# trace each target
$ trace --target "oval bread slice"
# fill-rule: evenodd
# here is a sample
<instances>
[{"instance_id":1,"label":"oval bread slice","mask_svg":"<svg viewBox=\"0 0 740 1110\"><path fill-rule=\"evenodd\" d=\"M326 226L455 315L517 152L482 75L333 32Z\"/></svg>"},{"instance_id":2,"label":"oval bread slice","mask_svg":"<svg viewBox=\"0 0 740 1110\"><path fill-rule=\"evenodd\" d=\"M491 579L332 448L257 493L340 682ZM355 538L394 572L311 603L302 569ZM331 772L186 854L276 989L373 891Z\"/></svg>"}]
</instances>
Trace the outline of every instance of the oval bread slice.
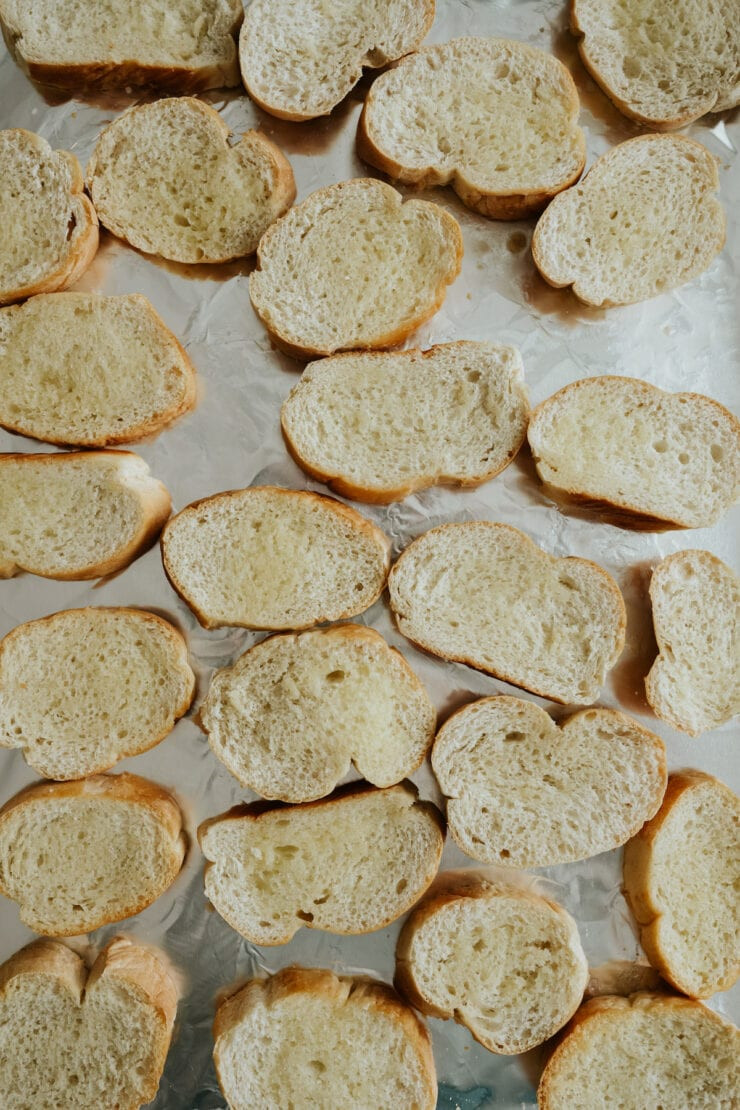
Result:
<instances>
[{"instance_id":1,"label":"oval bread slice","mask_svg":"<svg viewBox=\"0 0 740 1110\"><path fill-rule=\"evenodd\" d=\"M330 799L301 806L273 808L256 815L248 812L222 815L200 825L198 836L206 860L205 893L221 916L246 939L261 945L286 944L302 926L342 934L368 933L384 927L402 915L430 885L438 868L444 841L442 817L432 804L418 801L415 789L404 784L381 790L360 786Z\"/></svg>"},{"instance_id":2,"label":"oval bread slice","mask_svg":"<svg viewBox=\"0 0 740 1110\"><path fill-rule=\"evenodd\" d=\"M180 809L172 796L160 786L143 778L126 773L117 776L99 775L68 783L41 783L28 787L5 804L0 812L0 891L18 904L21 920L36 932L52 936L74 936L132 916L147 907L171 885L181 868L186 848Z\"/></svg>"},{"instance_id":3,"label":"oval bread slice","mask_svg":"<svg viewBox=\"0 0 740 1110\"><path fill-rule=\"evenodd\" d=\"M615 581L595 563L573 557L559 559L547 554L519 529L489 521L445 525L427 531L410 544L395 563L388 580L391 607L401 632L416 645L447 660L462 662L555 701L587 704L593 701L624 646L626 620L624 603Z\"/></svg>"},{"instance_id":4,"label":"oval bread slice","mask_svg":"<svg viewBox=\"0 0 740 1110\"><path fill-rule=\"evenodd\" d=\"M281 408L282 432L291 454L305 471L344 496L363 501L386 504L437 483L474 486L492 478L512 461L524 440L530 410L518 350L486 343L458 342L421 350L381 353L359 352L332 357L309 365Z\"/></svg>"}]
</instances>

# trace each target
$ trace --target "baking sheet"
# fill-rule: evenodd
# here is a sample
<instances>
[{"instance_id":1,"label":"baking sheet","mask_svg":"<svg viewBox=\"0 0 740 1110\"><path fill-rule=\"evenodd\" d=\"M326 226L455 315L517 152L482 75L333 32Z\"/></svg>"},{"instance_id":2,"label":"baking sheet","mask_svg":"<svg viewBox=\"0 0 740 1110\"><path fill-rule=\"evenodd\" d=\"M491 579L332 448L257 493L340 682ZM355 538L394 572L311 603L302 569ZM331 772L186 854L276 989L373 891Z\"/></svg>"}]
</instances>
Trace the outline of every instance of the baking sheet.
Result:
<instances>
[{"instance_id":1,"label":"baking sheet","mask_svg":"<svg viewBox=\"0 0 740 1110\"><path fill-rule=\"evenodd\" d=\"M569 292L550 289L537 275L527 249L535 221L494 223L468 212L448 189L421 194L450 210L463 227L464 265L442 308L406 345L423 347L456 339L485 339L519 346L533 404L580 377L608 373L639 377L668 389L704 391L735 411L740 407L738 282L739 112L709 117L688 128L720 161L721 194L728 216L727 246L708 271L692 284L637 306L606 310L583 307ZM251 308L248 295L249 260L217 267L189 267L153 260L103 233L99 254L76 288L107 293L143 292L182 341L200 374L200 400L196 410L152 441L134 447L171 490L175 509L214 491L263 483L326 491L289 460L279 432L279 405L297 380L301 365L274 351ZM254 973L298 963L392 978L397 923L372 935L344 938L302 929L289 945L261 950L240 939L206 903L202 888L202 860L193 836L199 822L251 797L213 756L193 721L185 718L158 748L119 765L171 788L183 807L192 844L183 871L171 889L137 917L79 939L96 947L120 932L163 946L182 976L183 988L175 1033L160 1091L152 1106L164 1110L225 1107L211 1064L211 1024L216 993ZM739 788L736 723L693 741L656 720L645 703L642 682L656 652L646 591L651 567L663 556L685 548L707 548L737 568L737 509L714 528L654 535L623 531L588 516L564 515L543 494L526 448L504 473L477 491L430 490L387 508L358 507L391 535L395 554L420 532L443 521L484 519L516 524L554 555L583 555L603 565L620 583L628 609L627 645L603 692L602 704L622 708L665 738L670 767L699 766ZM196 708L215 668L227 665L262 635L233 629L205 632L167 584L156 547L117 577L97 583L57 583L26 575L0 584L0 636L21 622L78 605L131 605L149 608L169 618L186 633L199 682ZM567 28L566 4L539 0L441 0L428 43L470 33L517 38L552 51L569 66L579 90L590 163L610 146L640 132L615 110L585 72ZM235 133L257 126L283 149L295 171L299 202L320 186L371 173L356 157L353 140L368 77L328 119L301 124L273 120L237 91L205 95ZM512 1058L493 1056L453 1022L430 1021L443 1108L534 1108L540 1052ZM642 958L619 887L621 852L611 852L581 863L540 870L540 883L575 916L590 965ZM0 126L30 128L86 163L100 129L134 100L112 95L86 102L32 86L1 47L0 63ZM359 618L399 647L429 689L442 717L474 696L506 692L533 697L459 665L445 664L415 651L394 629L385 599ZM0 897L0 961L33 938L12 903ZM19 752L1 752L0 804L35 778ZM0 450L30 452L49 448L0 431ZM740 991L713 998L711 1007L740 1019ZM425 798L439 799L428 768L413 776ZM443 867L474 865L448 842ZM532 698L561 717L569 710Z\"/></svg>"}]
</instances>

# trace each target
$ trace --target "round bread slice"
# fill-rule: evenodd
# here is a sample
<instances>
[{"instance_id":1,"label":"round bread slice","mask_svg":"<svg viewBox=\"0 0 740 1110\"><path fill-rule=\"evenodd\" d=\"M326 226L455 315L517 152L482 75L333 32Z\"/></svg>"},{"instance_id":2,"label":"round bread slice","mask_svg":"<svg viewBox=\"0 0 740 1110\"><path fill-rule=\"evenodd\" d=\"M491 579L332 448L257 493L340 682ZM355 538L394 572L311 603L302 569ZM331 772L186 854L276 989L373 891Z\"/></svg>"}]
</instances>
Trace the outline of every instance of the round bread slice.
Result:
<instances>
[{"instance_id":1,"label":"round bread slice","mask_svg":"<svg viewBox=\"0 0 740 1110\"><path fill-rule=\"evenodd\" d=\"M400 653L389 647L377 631L354 624L312 631L270 637L248 650L232 667L215 673L200 713L200 723L209 736L210 748L240 782L265 798L304 803L328 795L346 775L352 761L361 777L382 788L399 782L418 768L433 740L437 714L423 686ZM0 644L0 683L2 677Z\"/></svg>"},{"instance_id":2,"label":"round bread slice","mask_svg":"<svg viewBox=\"0 0 740 1110\"><path fill-rule=\"evenodd\" d=\"M229 142L230 130L215 110L192 96L163 99L130 108L101 132L87 168L87 184L101 223L116 235L143 251L182 263L218 263L252 254L265 230L290 207L296 194L292 169L281 151L258 131L249 131L232 147Z\"/></svg>"},{"instance_id":3,"label":"round bread slice","mask_svg":"<svg viewBox=\"0 0 740 1110\"><path fill-rule=\"evenodd\" d=\"M660 811L624 848L624 893L640 926L640 940L650 962L670 984L689 996L703 999L733 986L740 974L740 909L737 893L740 876L740 800L723 782L701 771L684 771L671 775Z\"/></svg>"},{"instance_id":4,"label":"round bread slice","mask_svg":"<svg viewBox=\"0 0 740 1110\"><path fill-rule=\"evenodd\" d=\"M366 978L339 976L324 969L288 967L265 980L252 980L218 1007L214 1024L214 1060L219 1082L231 1110L252 1110L256 1107L351 1107L355 1110L377 1110L381 1107L408 1110L435 1110L437 1086L430 1038L424 1025L387 985Z\"/></svg>"},{"instance_id":5,"label":"round bread slice","mask_svg":"<svg viewBox=\"0 0 740 1110\"><path fill-rule=\"evenodd\" d=\"M500 219L518 219L541 211L552 197L578 179L585 165L585 137L577 124L580 106L575 85L567 68L552 55L521 42L503 39L466 37L422 48L376 79L366 99L358 128L358 151L361 157L399 182L423 188L450 183L465 205L482 215Z\"/></svg>"},{"instance_id":6,"label":"round bread slice","mask_svg":"<svg viewBox=\"0 0 740 1110\"><path fill-rule=\"evenodd\" d=\"M192 609L203 626L209 628L231 625L269 630L299 629L356 615L369 607L382 593L388 572L390 543L383 532L354 510L330 498L306 492L272 487L256 487L218 494L190 505L172 518L161 537L163 566L174 587Z\"/></svg>"},{"instance_id":7,"label":"round bread slice","mask_svg":"<svg viewBox=\"0 0 740 1110\"><path fill-rule=\"evenodd\" d=\"M537 705L510 696L480 699L454 713L439 731L432 751L432 766L447 803L448 829L461 849L476 860L514 867L544 867L585 859L625 844L659 808L666 788L667 776L664 742L625 715L610 709L586 709L557 724Z\"/></svg>"},{"instance_id":8,"label":"round bread slice","mask_svg":"<svg viewBox=\"0 0 740 1110\"><path fill-rule=\"evenodd\" d=\"M170 793L144 778L125 773L117 776L99 775L68 783L37 783L20 792L0 809L0 892L17 903L22 921L36 932L52 936L75 936L137 914L169 888L181 869L186 849L180 809Z\"/></svg>"}]
</instances>

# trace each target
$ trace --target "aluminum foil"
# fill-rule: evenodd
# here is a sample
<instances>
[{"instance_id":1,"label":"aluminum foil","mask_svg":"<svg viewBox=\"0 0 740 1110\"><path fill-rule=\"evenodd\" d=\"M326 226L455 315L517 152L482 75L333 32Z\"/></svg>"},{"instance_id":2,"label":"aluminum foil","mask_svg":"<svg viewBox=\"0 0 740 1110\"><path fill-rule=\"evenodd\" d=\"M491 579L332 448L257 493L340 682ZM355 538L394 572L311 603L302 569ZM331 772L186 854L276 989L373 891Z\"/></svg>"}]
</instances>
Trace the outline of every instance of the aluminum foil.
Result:
<instances>
[{"instance_id":1,"label":"aluminum foil","mask_svg":"<svg viewBox=\"0 0 740 1110\"><path fill-rule=\"evenodd\" d=\"M471 214L447 188L425 193L459 219L465 239L464 265L441 310L407 344L420 347L458 339L485 339L519 346L533 403L580 377L608 373L639 377L670 390L702 391L737 411L739 402L740 330L738 307L738 222L740 121L737 112L706 118L687 129L720 160L721 194L728 216L727 246L705 274L687 286L636 306L603 310L584 307L567 291L552 290L537 275L528 249L534 221L499 223ZM214 267L181 266L146 257L103 232L100 252L76 288L107 293L143 292L184 344L200 375L200 397L196 410L151 441L134 446L171 490L175 508L217 491L263 483L321 490L289 459L279 432L279 406L298 378L301 365L274 351L251 308L247 291L251 260ZM204 735L186 718L158 748L119 765L171 788L182 805L192 844L177 882L145 912L76 942L81 951L120 932L163 947L180 973L183 991L170 1055L154 1106L159 1110L212 1110L226 1106L212 1067L210 1029L218 993L252 974L296 963L369 974L391 981L399 923L370 935L344 938L302 929L289 945L261 950L242 940L207 904L202 890L202 860L193 835L199 822L249 797L211 753ZM433 489L387 508L359 507L391 535L396 553L418 534L441 521L483 519L516 524L552 554L588 556L618 580L628 608L627 646L603 691L602 704L620 707L665 738L671 768L694 766L718 775L738 789L737 726L730 724L694 741L656 720L645 703L643 681L656 652L647 593L650 568L664 556L682 548L707 548L731 564L736 560L737 511L710 529L652 534L624 531L588 515L562 512L544 495L526 448L503 474L474 492ZM204 631L168 585L156 547L115 578L95 583L58 583L26 575L0 584L0 635L20 622L88 604L141 606L165 615L185 632L199 680L196 708L215 669L229 664L261 636L241 630ZM580 92L589 166L596 156L639 130L617 112L585 72L567 28L566 3L539 0L439 0L430 43L469 34L513 37L550 50L569 66ZM299 201L320 186L371 173L354 152L356 125L370 76L326 120L300 124L273 120L237 91L206 95L235 134L257 126L283 149L295 171ZM574 915L592 968L617 960L644 961L620 888L620 851L541 871L536 882ZM533 1108L541 1053L509 1058L492 1055L454 1022L430 1021L440 1087L439 1108ZM100 129L133 101L124 95L84 101L33 87L5 52L0 58L0 127L27 127L86 163ZM517 691L461 665L445 664L417 652L397 633L384 599L359 618L399 647L429 689L442 717L474 696ZM0 897L0 961L33 938L12 903ZM17 751L0 753L0 804L35 778ZM0 431L0 450L32 452L45 447ZM709 1004L723 1013L740 1015L738 991L715 997ZM414 776L423 797L440 800L430 772L427 767ZM473 865L448 842L443 867ZM569 711L534 698L560 717Z\"/></svg>"}]
</instances>

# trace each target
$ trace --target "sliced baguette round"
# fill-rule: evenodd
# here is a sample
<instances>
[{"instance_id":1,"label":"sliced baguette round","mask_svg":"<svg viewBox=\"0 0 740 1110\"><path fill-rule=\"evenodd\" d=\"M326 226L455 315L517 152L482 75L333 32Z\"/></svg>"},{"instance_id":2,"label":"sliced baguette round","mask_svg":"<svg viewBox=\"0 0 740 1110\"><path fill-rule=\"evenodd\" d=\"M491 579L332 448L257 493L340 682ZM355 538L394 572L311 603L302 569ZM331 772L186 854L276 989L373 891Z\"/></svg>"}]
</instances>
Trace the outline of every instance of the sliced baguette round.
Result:
<instances>
[{"instance_id":1,"label":"sliced baguette round","mask_svg":"<svg viewBox=\"0 0 740 1110\"><path fill-rule=\"evenodd\" d=\"M723 782L700 771L684 771L671 775L660 811L624 848L624 884L626 897L640 926L640 940L651 963L673 987L694 998L705 998L730 988L740 976L740 910L737 893L740 876L740 800Z\"/></svg>"},{"instance_id":2,"label":"sliced baguette round","mask_svg":"<svg viewBox=\"0 0 740 1110\"><path fill-rule=\"evenodd\" d=\"M82 170L76 157L67 151L54 151L42 137L24 129L0 130L0 225L3 229L0 241L0 306L37 294L63 289L74 283L90 265L98 247L98 220L92 204L85 194Z\"/></svg>"},{"instance_id":3,"label":"sliced baguette round","mask_svg":"<svg viewBox=\"0 0 740 1110\"><path fill-rule=\"evenodd\" d=\"M396 1107L400 1110L435 1110L437 1087L430 1037L424 1025L387 985L369 979L335 975L332 971L315 968L288 967L264 980L253 979L219 1006L213 1026L214 1060L220 1085L231 1110L297 1107L350 1107L361 1110Z\"/></svg>"},{"instance_id":4,"label":"sliced baguette round","mask_svg":"<svg viewBox=\"0 0 740 1110\"><path fill-rule=\"evenodd\" d=\"M123 759L151 749L165 737L191 705L196 679L189 665L186 641L170 623L151 613L129 608L87 608L60 612L18 626L0 641L0 747L21 749L28 764L42 777L59 780L75 779L106 770Z\"/></svg>"},{"instance_id":5,"label":"sliced baguette round","mask_svg":"<svg viewBox=\"0 0 740 1110\"><path fill-rule=\"evenodd\" d=\"M361 785L326 800L299 806L271 808L259 813L244 811L218 816L201 825L197 835L206 860L205 893L219 914L246 939L260 945L286 944L302 926L342 934L368 933L384 927L407 911L430 885L437 871L444 842L443 818L432 804L419 801L414 787L403 784L380 790Z\"/></svg>"},{"instance_id":6,"label":"sliced baguette round","mask_svg":"<svg viewBox=\"0 0 740 1110\"><path fill-rule=\"evenodd\" d=\"M419 768L433 739L437 714L423 686L400 653L389 647L378 632L356 624L270 637L248 650L232 667L216 672L200 712L200 723L209 736L210 748L240 782L265 798L305 803L328 795L347 774L353 762L361 777L382 788L399 782ZM2 678L2 656L0 643L0 683Z\"/></svg>"},{"instance_id":7,"label":"sliced baguette round","mask_svg":"<svg viewBox=\"0 0 740 1110\"><path fill-rule=\"evenodd\" d=\"M39 783L24 789L0 809L0 893L18 903L21 920L34 931L51 936L75 936L130 917L147 907L171 885L181 869L187 842L182 830L182 814L173 796L157 784L138 776L124 773L116 776L98 775L67 783Z\"/></svg>"},{"instance_id":8,"label":"sliced baguette round","mask_svg":"<svg viewBox=\"0 0 740 1110\"><path fill-rule=\"evenodd\" d=\"M547 485L593 507L615 508L622 524L644 528L662 524L677 527L706 527L716 522L734 503L740 492L740 423L731 412L710 398L695 393L668 393L645 381L618 376L600 376L573 381L535 408L529 424L528 438L540 478Z\"/></svg>"},{"instance_id":9,"label":"sliced baguette round","mask_svg":"<svg viewBox=\"0 0 740 1110\"><path fill-rule=\"evenodd\" d=\"M367 502L386 504L438 483L475 486L494 477L512 461L525 438L529 409L520 354L515 348L465 341L435 346L429 350L380 353L359 352L335 356L309 365L281 408L282 432L291 454L308 474L325 482L340 495Z\"/></svg>"},{"instance_id":10,"label":"sliced baguette round","mask_svg":"<svg viewBox=\"0 0 740 1110\"><path fill-rule=\"evenodd\" d=\"M664 742L622 713L604 708L583 710L557 724L536 704L511 697L497 696L476 701L453 714L436 735L431 761L439 786L446 798L449 831L461 849L476 860L514 867L544 867L581 860L623 845L658 810L665 792L667 777Z\"/></svg>"},{"instance_id":11,"label":"sliced baguette round","mask_svg":"<svg viewBox=\"0 0 740 1110\"><path fill-rule=\"evenodd\" d=\"M306 492L267 486L221 493L192 504L173 517L161 535L163 565L172 585L206 628L230 625L269 630L300 629L353 616L367 609L382 593L388 572L390 543L383 532L354 510L330 498Z\"/></svg>"},{"instance_id":12,"label":"sliced baguette round","mask_svg":"<svg viewBox=\"0 0 740 1110\"><path fill-rule=\"evenodd\" d=\"M500 219L518 219L541 211L552 197L578 179L585 165L585 137L577 123L580 105L575 85L567 68L552 55L521 42L503 39L466 37L422 48L376 79L366 99L358 128L357 140L359 156L397 181L423 188L451 184L463 203L482 215Z\"/></svg>"},{"instance_id":13,"label":"sliced baguette round","mask_svg":"<svg viewBox=\"0 0 740 1110\"><path fill-rule=\"evenodd\" d=\"M117 451L93 451L62 454L0 454L0 578L10 578L22 570L44 577L65 580L85 580L111 574L126 567L155 540L171 511L171 498L165 486L150 475L148 465L136 453Z\"/></svg>"},{"instance_id":14,"label":"sliced baguette round","mask_svg":"<svg viewBox=\"0 0 740 1110\"><path fill-rule=\"evenodd\" d=\"M532 257L543 278L554 287L572 286L574 294L586 304L606 307L641 302L690 281L706 270L725 242L725 213L716 195L719 190L717 160L704 146L683 136L645 135L623 142L598 158L582 181L556 197L538 221L532 240Z\"/></svg>"},{"instance_id":15,"label":"sliced baguette round","mask_svg":"<svg viewBox=\"0 0 740 1110\"><path fill-rule=\"evenodd\" d=\"M233 146L229 145L230 131L216 110L192 97L163 99L130 108L101 132L87 168L87 184L101 223L116 235L142 251L183 263L218 263L252 254L265 230L290 207L296 194L292 169L281 151L258 131L249 131Z\"/></svg>"},{"instance_id":16,"label":"sliced baguette round","mask_svg":"<svg viewBox=\"0 0 740 1110\"><path fill-rule=\"evenodd\" d=\"M624 646L626 617L623 599L614 580L595 563L575 557L555 558L541 549L524 533L507 525L483 521L444 525L425 532L408 546L392 568L388 581L390 601L400 631L415 644L445 659L464 663L557 702L587 704L593 701Z\"/></svg>"},{"instance_id":17,"label":"sliced baguette round","mask_svg":"<svg viewBox=\"0 0 740 1110\"><path fill-rule=\"evenodd\" d=\"M374 179L354 179L318 190L273 225L262 238L257 252L258 266L249 278L252 304L276 345L294 358L310 358L358 348L387 348L400 343L437 311L444 299L447 287L459 274L463 250L462 234L456 220L438 205L415 199L404 201L395 188Z\"/></svg>"}]
</instances>

